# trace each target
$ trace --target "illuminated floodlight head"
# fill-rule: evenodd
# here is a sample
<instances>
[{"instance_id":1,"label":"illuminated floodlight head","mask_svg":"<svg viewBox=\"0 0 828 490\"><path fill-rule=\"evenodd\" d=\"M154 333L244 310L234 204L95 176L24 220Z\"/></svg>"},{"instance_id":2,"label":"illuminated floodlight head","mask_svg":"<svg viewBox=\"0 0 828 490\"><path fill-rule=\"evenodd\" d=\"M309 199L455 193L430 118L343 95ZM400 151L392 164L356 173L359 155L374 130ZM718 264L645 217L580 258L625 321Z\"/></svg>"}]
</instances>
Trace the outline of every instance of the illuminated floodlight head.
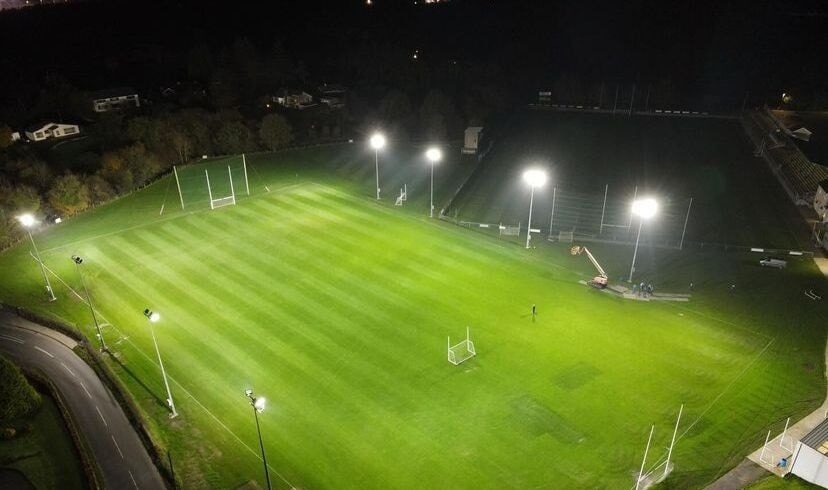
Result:
<instances>
[{"instance_id":1,"label":"illuminated floodlight head","mask_svg":"<svg viewBox=\"0 0 828 490\"><path fill-rule=\"evenodd\" d=\"M79 265L83 263L83 259L80 257L76 255L74 255L73 254L72 259L75 263Z\"/></svg>"},{"instance_id":2,"label":"illuminated floodlight head","mask_svg":"<svg viewBox=\"0 0 828 490\"><path fill-rule=\"evenodd\" d=\"M524 181L528 184L533 187L542 187L546 183L547 179L547 175L545 171L537 169L531 169L524 172L523 177Z\"/></svg>"},{"instance_id":3,"label":"illuminated floodlight head","mask_svg":"<svg viewBox=\"0 0 828 490\"><path fill-rule=\"evenodd\" d=\"M439 162L442 158L442 153L440 149L436 147L430 147L425 154L426 158L433 164Z\"/></svg>"},{"instance_id":4,"label":"illuminated floodlight head","mask_svg":"<svg viewBox=\"0 0 828 490\"><path fill-rule=\"evenodd\" d=\"M266 403L266 399L263 397L259 397L255 399L254 404L255 409L260 413L264 411Z\"/></svg>"},{"instance_id":5,"label":"illuminated floodlight head","mask_svg":"<svg viewBox=\"0 0 828 490\"><path fill-rule=\"evenodd\" d=\"M35 218L31 213L26 213L17 217L18 221L26 228L32 227L36 222Z\"/></svg>"},{"instance_id":6,"label":"illuminated floodlight head","mask_svg":"<svg viewBox=\"0 0 828 490\"><path fill-rule=\"evenodd\" d=\"M644 219L648 219L653 217L657 213L658 207L657 201L652 198L642 198L634 201L632 205L632 213Z\"/></svg>"},{"instance_id":7,"label":"illuminated floodlight head","mask_svg":"<svg viewBox=\"0 0 828 490\"><path fill-rule=\"evenodd\" d=\"M145 309L144 311L144 315L149 319L149 321L154 323L160 320L160 314L149 309Z\"/></svg>"},{"instance_id":8,"label":"illuminated floodlight head","mask_svg":"<svg viewBox=\"0 0 828 490\"><path fill-rule=\"evenodd\" d=\"M370 139L370 144L373 149L378 150L382 149L386 145L386 140L383 134L377 132L372 135Z\"/></svg>"}]
</instances>

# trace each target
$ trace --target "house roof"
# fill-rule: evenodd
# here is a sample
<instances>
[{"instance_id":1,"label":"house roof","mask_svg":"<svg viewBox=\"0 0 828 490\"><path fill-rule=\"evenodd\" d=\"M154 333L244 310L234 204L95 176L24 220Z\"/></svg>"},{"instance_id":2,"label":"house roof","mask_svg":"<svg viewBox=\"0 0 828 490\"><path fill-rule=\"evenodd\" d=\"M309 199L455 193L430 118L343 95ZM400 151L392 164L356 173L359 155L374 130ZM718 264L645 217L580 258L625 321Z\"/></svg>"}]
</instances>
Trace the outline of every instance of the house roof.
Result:
<instances>
[{"instance_id":1,"label":"house roof","mask_svg":"<svg viewBox=\"0 0 828 490\"><path fill-rule=\"evenodd\" d=\"M338 84L321 84L317 90L322 94L340 94L346 92L346 88L342 85Z\"/></svg>"},{"instance_id":2,"label":"house roof","mask_svg":"<svg viewBox=\"0 0 828 490\"><path fill-rule=\"evenodd\" d=\"M61 123L57 123L52 120L43 120L29 125L24 128L24 131L29 132L34 132L39 130L48 129L55 129L59 125L66 125L77 126L76 124L63 122Z\"/></svg>"},{"instance_id":3,"label":"house roof","mask_svg":"<svg viewBox=\"0 0 828 490\"><path fill-rule=\"evenodd\" d=\"M800 440L802 443L812 448L825 454L824 450L828 448L828 446L822 450L819 449L828 442L828 419L825 419Z\"/></svg>"},{"instance_id":4,"label":"house roof","mask_svg":"<svg viewBox=\"0 0 828 490\"><path fill-rule=\"evenodd\" d=\"M93 100L102 99L121 96L130 95L136 95L137 91L130 87L119 87L113 88L105 89L94 91L89 94Z\"/></svg>"}]
</instances>

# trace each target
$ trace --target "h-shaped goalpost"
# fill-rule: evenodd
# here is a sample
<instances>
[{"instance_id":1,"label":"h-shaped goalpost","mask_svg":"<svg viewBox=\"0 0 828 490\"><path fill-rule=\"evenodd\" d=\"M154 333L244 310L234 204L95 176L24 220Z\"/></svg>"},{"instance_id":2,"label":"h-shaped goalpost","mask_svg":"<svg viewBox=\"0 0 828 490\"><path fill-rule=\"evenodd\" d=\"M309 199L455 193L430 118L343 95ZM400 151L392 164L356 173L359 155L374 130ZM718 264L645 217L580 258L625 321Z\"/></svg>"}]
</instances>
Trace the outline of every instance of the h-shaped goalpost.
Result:
<instances>
[{"instance_id":1,"label":"h-shaped goalpost","mask_svg":"<svg viewBox=\"0 0 828 490\"><path fill-rule=\"evenodd\" d=\"M235 205L236 203L231 169L229 165L227 166L228 171L231 194L230 196L222 197L217 199L213 199L208 170L205 168L205 174L210 201L211 209L227 205Z\"/></svg>"},{"instance_id":2,"label":"h-shaped goalpost","mask_svg":"<svg viewBox=\"0 0 828 490\"><path fill-rule=\"evenodd\" d=\"M235 205L236 203L232 171L230 165L227 165L231 195L215 199L213 197L208 170L205 168L205 175L210 203L211 210L226 205ZM178 192L182 210L186 209L178 172L176 166L173 166L173 172ZM242 154L243 173L244 177L245 191L248 196L250 195L249 183L246 162L246 155Z\"/></svg>"}]
</instances>

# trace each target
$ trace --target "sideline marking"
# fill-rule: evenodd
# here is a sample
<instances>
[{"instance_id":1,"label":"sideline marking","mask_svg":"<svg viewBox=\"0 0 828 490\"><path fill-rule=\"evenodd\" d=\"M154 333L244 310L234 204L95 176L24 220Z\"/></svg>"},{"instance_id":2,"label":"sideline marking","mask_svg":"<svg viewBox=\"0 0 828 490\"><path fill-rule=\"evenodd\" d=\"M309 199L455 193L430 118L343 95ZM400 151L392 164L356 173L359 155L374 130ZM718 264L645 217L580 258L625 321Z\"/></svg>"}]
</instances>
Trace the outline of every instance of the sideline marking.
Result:
<instances>
[{"instance_id":1,"label":"sideline marking","mask_svg":"<svg viewBox=\"0 0 828 490\"><path fill-rule=\"evenodd\" d=\"M111 435L112 440L121 458L124 459L124 456L115 438L114 439L114 435Z\"/></svg>"},{"instance_id":2,"label":"sideline marking","mask_svg":"<svg viewBox=\"0 0 828 490\"><path fill-rule=\"evenodd\" d=\"M80 384L84 391L91 400L92 398L92 396L88 390L85 386L85 385L81 380Z\"/></svg>"},{"instance_id":3,"label":"sideline marking","mask_svg":"<svg viewBox=\"0 0 828 490\"><path fill-rule=\"evenodd\" d=\"M62 361L61 364L66 371L70 373L73 377L77 377L75 373L65 364Z\"/></svg>"}]
</instances>

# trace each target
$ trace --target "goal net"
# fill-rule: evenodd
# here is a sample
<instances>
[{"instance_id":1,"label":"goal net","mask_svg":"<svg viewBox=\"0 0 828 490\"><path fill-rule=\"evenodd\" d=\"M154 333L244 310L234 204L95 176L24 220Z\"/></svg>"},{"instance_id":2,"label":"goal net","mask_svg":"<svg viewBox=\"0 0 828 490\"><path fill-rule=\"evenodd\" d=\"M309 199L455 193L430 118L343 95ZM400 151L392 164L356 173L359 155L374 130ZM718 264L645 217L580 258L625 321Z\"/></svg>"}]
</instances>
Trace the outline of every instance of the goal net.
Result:
<instances>
[{"instance_id":1,"label":"goal net","mask_svg":"<svg viewBox=\"0 0 828 490\"><path fill-rule=\"evenodd\" d=\"M207 159L198 163L173 167L173 177L176 188L181 209L189 211L208 208L213 209L224 206L236 204L240 196L250 195L246 157L242 155L212 159ZM171 204L170 198L166 204L168 208Z\"/></svg>"},{"instance_id":2,"label":"goal net","mask_svg":"<svg viewBox=\"0 0 828 490\"><path fill-rule=\"evenodd\" d=\"M451 342L450 337L447 337L447 358L450 363L454 365L458 365L475 356L476 354L474 343L470 339L469 327L467 327L466 338L458 344L452 345Z\"/></svg>"}]
</instances>

